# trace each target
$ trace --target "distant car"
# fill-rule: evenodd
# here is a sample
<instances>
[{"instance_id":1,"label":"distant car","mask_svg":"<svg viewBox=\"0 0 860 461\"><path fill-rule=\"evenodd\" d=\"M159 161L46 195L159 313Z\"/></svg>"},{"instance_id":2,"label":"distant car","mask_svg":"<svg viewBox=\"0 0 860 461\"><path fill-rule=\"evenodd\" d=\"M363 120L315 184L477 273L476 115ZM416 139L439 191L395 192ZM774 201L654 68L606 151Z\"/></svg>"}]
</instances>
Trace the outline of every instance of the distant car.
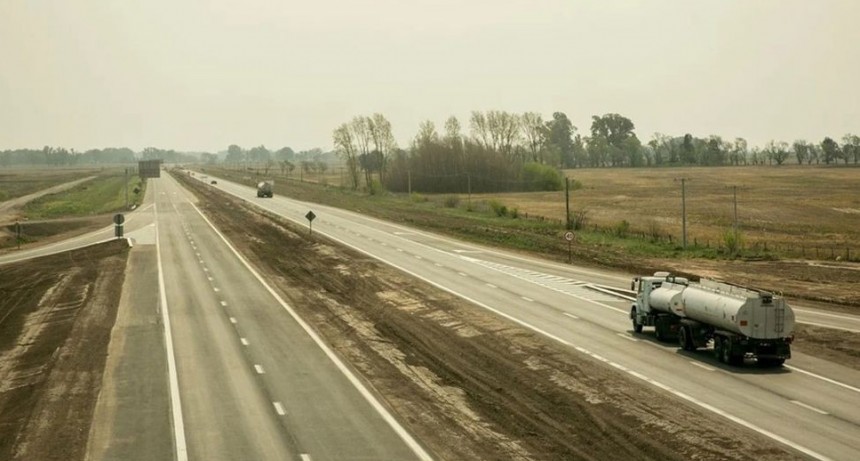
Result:
<instances>
[{"instance_id":1,"label":"distant car","mask_svg":"<svg viewBox=\"0 0 860 461\"><path fill-rule=\"evenodd\" d=\"M210 184L215 185L217 184L217 181L216 180L212 180L211 179Z\"/></svg>"}]
</instances>

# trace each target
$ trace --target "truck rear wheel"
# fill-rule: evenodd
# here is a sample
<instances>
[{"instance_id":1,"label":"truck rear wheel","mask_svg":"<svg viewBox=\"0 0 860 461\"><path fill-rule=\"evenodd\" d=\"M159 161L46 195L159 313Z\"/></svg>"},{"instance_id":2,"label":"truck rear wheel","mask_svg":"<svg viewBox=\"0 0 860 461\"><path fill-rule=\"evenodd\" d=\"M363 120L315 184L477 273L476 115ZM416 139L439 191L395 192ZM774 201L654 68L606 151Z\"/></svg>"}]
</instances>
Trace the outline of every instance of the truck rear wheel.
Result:
<instances>
[{"instance_id":1,"label":"truck rear wheel","mask_svg":"<svg viewBox=\"0 0 860 461\"><path fill-rule=\"evenodd\" d=\"M713 340L714 342L714 355L717 360L724 363L723 352L724 347L723 342L723 337L715 336Z\"/></svg>"},{"instance_id":2,"label":"truck rear wheel","mask_svg":"<svg viewBox=\"0 0 860 461\"><path fill-rule=\"evenodd\" d=\"M743 353L739 354L734 350L735 348L731 340L726 338L724 345L723 352L723 356L727 364L735 366L738 366L743 364L744 357Z\"/></svg>"},{"instance_id":3,"label":"truck rear wheel","mask_svg":"<svg viewBox=\"0 0 860 461\"><path fill-rule=\"evenodd\" d=\"M679 344L682 349L688 351L692 351L696 349L693 344L692 337L689 327L685 325L681 325L679 329L678 336Z\"/></svg>"}]
</instances>

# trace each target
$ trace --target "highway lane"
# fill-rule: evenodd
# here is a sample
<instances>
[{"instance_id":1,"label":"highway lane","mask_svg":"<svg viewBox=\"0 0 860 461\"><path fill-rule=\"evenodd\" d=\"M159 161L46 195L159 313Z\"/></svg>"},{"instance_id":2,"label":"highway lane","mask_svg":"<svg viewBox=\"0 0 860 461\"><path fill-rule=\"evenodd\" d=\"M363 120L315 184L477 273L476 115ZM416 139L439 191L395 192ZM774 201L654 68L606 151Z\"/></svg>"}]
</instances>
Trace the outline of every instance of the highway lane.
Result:
<instances>
[{"instance_id":1,"label":"highway lane","mask_svg":"<svg viewBox=\"0 0 860 461\"><path fill-rule=\"evenodd\" d=\"M315 211L314 230L359 250L542 333L704 409L712 411L817 459L858 459L860 452L860 372L797 353L786 369L730 368L718 363L703 350L693 354L679 352L676 347L657 343L648 335L633 335L627 315L630 303L589 288L593 284L629 287L629 278L597 270L567 267L464 243L337 209L276 197L272 199L257 199L252 188L220 180L217 187L305 225L307 210Z\"/></svg>"},{"instance_id":2,"label":"highway lane","mask_svg":"<svg viewBox=\"0 0 860 461\"><path fill-rule=\"evenodd\" d=\"M308 460L389 459L426 459L430 458L358 380L332 361L331 357L290 313L288 308L252 273L192 204L192 197L171 178L163 178L149 183L156 192L158 239L163 265L165 287L184 430L176 436L186 440L188 459L297 459Z\"/></svg>"}]
</instances>

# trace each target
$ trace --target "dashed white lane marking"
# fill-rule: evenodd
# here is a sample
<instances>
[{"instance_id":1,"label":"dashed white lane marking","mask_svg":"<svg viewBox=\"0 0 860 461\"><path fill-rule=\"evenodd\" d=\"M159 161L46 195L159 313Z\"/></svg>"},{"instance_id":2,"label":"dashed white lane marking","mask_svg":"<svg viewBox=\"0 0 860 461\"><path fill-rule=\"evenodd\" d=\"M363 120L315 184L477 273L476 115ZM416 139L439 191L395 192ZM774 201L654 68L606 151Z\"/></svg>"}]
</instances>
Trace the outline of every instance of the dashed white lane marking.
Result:
<instances>
[{"instance_id":1,"label":"dashed white lane marking","mask_svg":"<svg viewBox=\"0 0 860 461\"><path fill-rule=\"evenodd\" d=\"M220 289L217 287L213 287L214 292L220 292Z\"/></svg>"},{"instance_id":2,"label":"dashed white lane marking","mask_svg":"<svg viewBox=\"0 0 860 461\"><path fill-rule=\"evenodd\" d=\"M199 252L195 252L195 255L199 257L201 256Z\"/></svg>"},{"instance_id":3,"label":"dashed white lane marking","mask_svg":"<svg viewBox=\"0 0 860 461\"><path fill-rule=\"evenodd\" d=\"M374 396L318 335L272 287L268 285L262 277L200 210L192 203L188 204L196 211L245 267L278 302L303 329L367 401L409 447L420 461L432 461L433 459L430 455ZM335 237L330 237L334 240L363 253L368 253ZM280 406L275 404L276 411Z\"/></svg>"},{"instance_id":4,"label":"dashed white lane marking","mask_svg":"<svg viewBox=\"0 0 860 461\"><path fill-rule=\"evenodd\" d=\"M468 277L468 275L462 272L458 272L458 274L464 277Z\"/></svg>"},{"instance_id":5,"label":"dashed white lane marking","mask_svg":"<svg viewBox=\"0 0 860 461\"><path fill-rule=\"evenodd\" d=\"M255 371L259 374L265 374L265 372L262 366L257 364L254 365Z\"/></svg>"},{"instance_id":6,"label":"dashed white lane marking","mask_svg":"<svg viewBox=\"0 0 860 461\"><path fill-rule=\"evenodd\" d=\"M521 296L522 299L529 302L533 302L534 300L530 298L525 296Z\"/></svg>"},{"instance_id":7,"label":"dashed white lane marking","mask_svg":"<svg viewBox=\"0 0 860 461\"><path fill-rule=\"evenodd\" d=\"M434 263L435 266L439 267L443 267L443 265L439 263Z\"/></svg>"},{"instance_id":8,"label":"dashed white lane marking","mask_svg":"<svg viewBox=\"0 0 860 461\"><path fill-rule=\"evenodd\" d=\"M801 369L788 365L784 365L784 367L798 372L803 373L808 375L825 381L850 390L856 392L860 393L860 388L855 387L817 374Z\"/></svg>"},{"instance_id":9,"label":"dashed white lane marking","mask_svg":"<svg viewBox=\"0 0 860 461\"><path fill-rule=\"evenodd\" d=\"M229 320L232 324L237 324L237 319L234 317L230 317Z\"/></svg>"},{"instance_id":10,"label":"dashed white lane marking","mask_svg":"<svg viewBox=\"0 0 860 461\"><path fill-rule=\"evenodd\" d=\"M210 282L215 280L211 277L207 277L207 278Z\"/></svg>"},{"instance_id":11,"label":"dashed white lane marking","mask_svg":"<svg viewBox=\"0 0 860 461\"><path fill-rule=\"evenodd\" d=\"M209 271L208 268L204 268L206 267L203 268L204 272L208 272Z\"/></svg>"},{"instance_id":12,"label":"dashed white lane marking","mask_svg":"<svg viewBox=\"0 0 860 461\"><path fill-rule=\"evenodd\" d=\"M420 260L424 259L422 257L418 255L414 255L415 258Z\"/></svg>"},{"instance_id":13,"label":"dashed white lane marking","mask_svg":"<svg viewBox=\"0 0 860 461\"><path fill-rule=\"evenodd\" d=\"M629 341L635 342L639 342L639 340L631 337L625 333L617 333L617 336L621 337Z\"/></svg>"},{"instance_id":14,"label":"dashed white lane marking","mask_svg":"<svg viewBox=\"0 0 860 461\"><path fill-rule=\"evenodd\" d=\"M281 402L273 402L274 407L277 413L282 416L286 415L286 412Z\"/></svg>"},{"instance_id":15,"label":"dashed white lane marking","mask_svg":"<svg viewBox=\"0 0 860 461\"><path fill-rule=\"evenodd\" d=\"M248 346L249 344L248 340L245 338L240 338L240 341L243 346Z\"/></svg>"},{"instance_id":16,"label":"dashed white lane marking","mask_svg":"<svg viewBox=\"0 0 860 461\"><path fill-rule=\"evenodd\" d=\"M486 283L485 285L489 287L494 289L498 288L498 287L490 283Z\"/></svg>"},{"instance_id":17,"label":"dashed white lane marking","mask_svg":"<svg viewBox=\"0 0 860 461\"><path fill-rule=\"evenodd\" d=\"M399 248L395 249L399 252L403 252L404 250Z\"/></svg>"},{"instance_id":18,"label":"dashed white lane marking","mask_svg":"<svg viewBox=\"0 0 860 461\"><path fill-rule=\"evenodd\" d=\"M564 312L563 315L564 315L573 319L575 319L577 320L581 318L577 316L569 313Z\"/></svg>"},{"instance_id":19,"label":"dashed white lane marking","mask_svg":"<svg viewBox=\"0 0 860 461\"><path fill-rule=\"evenodd\" d=\"M790 400L790 402L794 404L810 410L823 415L828 415L829 413L825 411L819 409L812 406L796 400Z\"/></svg>"},{"instance_id":20,"label":"dashed white lane marking","mask_svg":"<svg viewBox=\"0 0 860 461\"><path fill-rule=\"evenodd\" d=\"M204 261L201 259L199 259L198 262L202 264Z\"/></svg>"},{"instance_id":21,"label":"dashed white lane marking","mask_svg":"<svg viewBox=\"0 0 860 461\"><path fill-rule=\"evenodd\" d=\"M221 306L226 307L228 305L227 302L223 301L220 301Z\"/></svg>"},{"instance_id":22,"label":"dashed white lane marking","mask_svg":"<svg viewBox=\"0 0 860 461\"><path fill-rule=\"evenodd\" d=\"M715 369L713 368L697 362L695 361L690 361L691 364L700 368L704 369L708 371L715 371Z\"/></svg>"},{"instance_id":23,"label":"dashed white lane marking","mask_svg":"<svg viewBox=\"0 0 860 461\"><path fill-rule=\"evenodd\" d=\"M311 456L308 454L300 454L300 457L302 461L312 461Z\"/></svg>"}]
</instances>

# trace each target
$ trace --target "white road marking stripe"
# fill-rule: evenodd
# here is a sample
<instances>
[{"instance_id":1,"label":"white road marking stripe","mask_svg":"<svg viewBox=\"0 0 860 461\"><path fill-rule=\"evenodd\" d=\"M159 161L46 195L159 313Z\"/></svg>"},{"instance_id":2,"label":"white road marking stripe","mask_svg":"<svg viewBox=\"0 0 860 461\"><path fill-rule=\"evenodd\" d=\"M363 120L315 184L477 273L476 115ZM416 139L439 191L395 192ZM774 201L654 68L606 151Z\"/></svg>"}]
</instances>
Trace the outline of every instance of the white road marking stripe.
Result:
<instances>
[{"instance_id":1,"label":"white road marking stripe","mask_svg":"<svg viewBox=\"0 0 860 461\"><path fill-rule=\"evenodd\" d=\"M624 333L617 333L618 336L627 340L634 342L639 342L639 340L629 336L628 334Z\"/></svg>"},{"instance_id":2,"label":"white road marking stripe","mask_svg":"<svg viewBox=\"0 0 860 461\"><path fill-rule=\"evenodd\" d=\"M847 328L833 325L824 324L812 322L800 321L796 321L796 323L811 325L821 327L841 330L856 333L860 333L860 330L856 329Z\"/></svg>"},{"instance_id":3,"label":"white road marking stripe","mask_svg":"<svg viewBox=\"0 0 860 461\"><path fill-rule=\"evenodd\" d=\"M424 259L422 257L418 255L414 255L415 258L420 260Z\"/></svg>"},{"instance_id":4,"label":"white road marking stripe","mask_svg":"<svg viewBox=\"0 0 860 461\"><path fill-rule=\"evenodd\" d=\"M255 371L259 374L265 374L265 372L262 366L257 364L254 365Z\"/></svg>"},{"instance_id":5,"label":"white road marking stripe","mask_svg":"<svg viewBox=\"0 0 860 461\"><path fill-rule=\"evenodd\" d=\"M708 371L715 371L715 369L711 367L704 365L695 361L690 361L691 364L700 368L704 369Z\"/></svg>"},{"instance_id":6,"label":"white road marking stripe","mask_svg":"<svg viewBox=\"0 0 860 461\"><path fill-rule=\"evenodd\" d=\"M286 415L286 412L281 402L273 402L274 407L277 413L282 416Z\"/></svg>"},{"instance_id":7,"label":"white road marking stripe","mask_svg":"<svg viewBox=\"0 0 860 461\"><path fill-rule=\"evenodd\" d=\"M395 249L399 252L403 252L404 250L400 248Z\"/></svg>"},{"instance_id":8,"label":"white road marking stripe","mask_svg":"<svg viewBox=\"0 0 860 461\"><path fill-rule=\"evenodd\" d=\"M487 286L494 289L498 288L497 286L490 283L486 283L486 287Z\"/></svg>"},{"instance_id":9,"label":"white road marking stripe","mask_svg":"<svg viewBox=\"0 0 860 461\"><path fill-rule=\"evenodd\" d=\"M228 304L224 301L220 301L221 306L226 307L227 305Z\"/></svg>"},{"instance_id":10,"label":"white road marking stripe","mask_svg":"<svg viewBox=\"0 0 860 461\"><path fill-rule=\"evenodd\" d=\"M229 321L233 324L237 324L237 319L234 317L229 317Z\"/></svg>"},{"instance_id":11,"label":"white road marking stripe","mask_svg":"<svg viewBox=\"0 0 860 461\"><path fill-rule=\"evenodd\" d=\"M435 266L439 267L443 267L443 265L439 263L434 263Z\"/></svg>"},{"instance_id":12,"label":"white road marking stripe","mask_svg":"<svg viewBox=\"0 0 860 461\"><path fill-rule=\"evenodd\" d=\"M462 272L458 272L458 274L464 277L468 277L468 275Z\"/></svg>"},{"instance_id":13,"label":"white road marking stripe","mask_svg":"<svg viewBox=\"0 0 860 461\"><path fill-rule=\"evenodd\" d=\"M205 267L203 268L204 272L208 272L209 271L208 268Z\"/></svg>"},{"instance_id":14,"label":"white road marking stripe","mask_svg":"<svg viewBox=\"0 0 860 461\"><path fill-rule=\"evenodd\" d=\"M245 338L240 338L240 341L243 346L248 346L249 344L248 340Z\"/></svg>"},{"instance_id":15,"label":"white road marking stripe","mask_svg":"<svg viewBox=\"0 0 860 461\"><path fill-rule=\"evenodd\" d=\"M793 370L825 381L850 390L856 392L860 393L860 388L855 387L817 374L792 366L788 365L784 365L784 367Z\"/></svg>"},{"instance_id":16,"label":"white road marking stripe","mask_svg":"<svg viewBox=\"0 0 860 461\"><path fill-rule=\"evenodd\" d=\"M822 312L811 310L796 308L791 308L796 312L810 313L811 314L824 316L843 319L856 321L860 321L860 317L856 316L841 315Z\"/></svg>"},{"instance_id":17,"label":"white road marking stripe","mask_svg":"<svg viewBox=\"0 0 860 461\"><path fill-rule=\"evenodd\" d=\"M210 282L214 280L212 277L207 277Z\"/></svg>"},{"instance_id":18,"label":"white road marking stripe","mask_svg":"<svg viewBox=\"0 0 860 461\"><path fill-rule=\"evenodd\" d=\"M220 292L220 289L216 287L213 287L214 292Z\"/></svg>"},{"instance_id":19,"label":"white road marking stripe","mask_svg":"<svg viewBox=\"0 0 860 461\"><path fill-rule=\"evenodd\" d=\"M828 415L829 413L825 411L819 409L812 406L796 400L790 400L790 402L794 404L810 410L818 413L824 415Z\"/></svg>"},{"instance_id":20,"label":"white road marking stripe","mask_svg":"<svg viewBox=\"0 0 860 461\"><path fill-rule=\"evenodd\" d=\"M167 355L171 410L174 433L174 438L177 461L187 461L188 457L179 389L178 379L168 307L160 247L160 241L157 223L158 219L157 207L153 203L154 214L156 223L155 230L155 241L157 253L158 281L162 318Z\"/></svg>"},{"instance_id":21,"label":"white road marking stripe","mask_svg":"<svg viewBox=\"0 0 860 461\"><path fill-rule=\"evenodd\" d=\"M569 313L564 312L563 315L567 316L573 319L579 319L581 318L577 316Z\"/></svg>"},{"instance_id":22,"label":"white road marking stripe","mask_svg":"<svg viewBox=\"0 0 860 461\"><path fill-rule=\"evenodd\" d=\"M300 454L301 461L312 461L311 456L308 454Z\"/></svg>"},{"instance_id":23,"label":"white road marking stripe","mask_svg":"<svg viewBox=\"0 0 860 461\"><path fill-rule=\"evenodd\" d=\"M521 296L522 299L529 302L534 302L534 300L530 298L525 296Z\"/></svg>"}]
</instances>

